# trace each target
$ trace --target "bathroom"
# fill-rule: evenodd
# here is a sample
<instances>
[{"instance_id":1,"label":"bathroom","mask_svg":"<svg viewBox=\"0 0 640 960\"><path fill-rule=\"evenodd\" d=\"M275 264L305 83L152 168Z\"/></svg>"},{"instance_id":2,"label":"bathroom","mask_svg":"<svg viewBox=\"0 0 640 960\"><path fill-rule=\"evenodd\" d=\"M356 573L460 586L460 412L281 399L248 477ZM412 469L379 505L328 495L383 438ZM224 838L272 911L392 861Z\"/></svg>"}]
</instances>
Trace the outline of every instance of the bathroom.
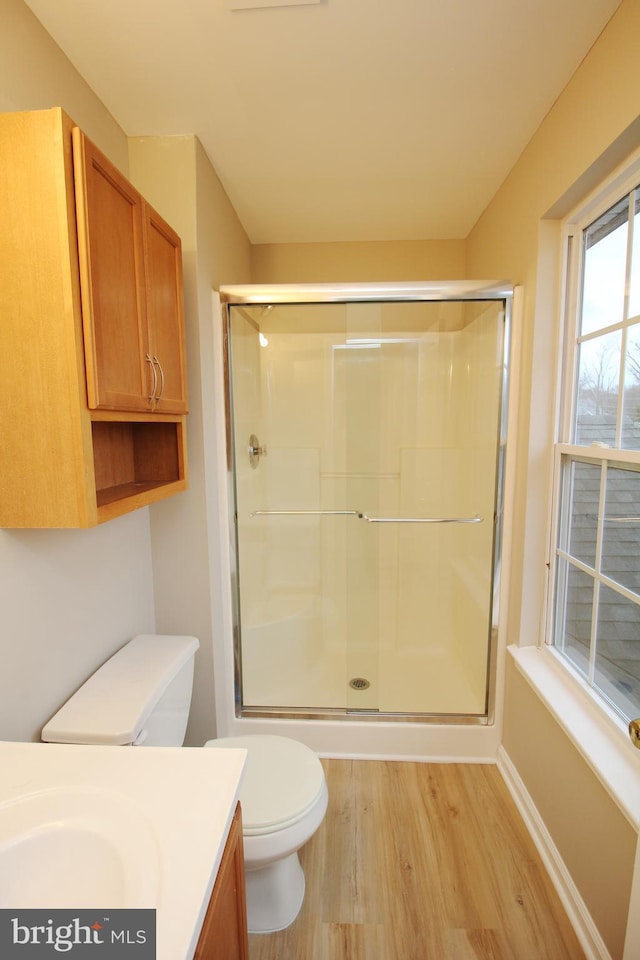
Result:
<instances>
[{"instance_id":1,"label":"bathroom","mask_svg":"<svg viewBox=\"0 0 640 960\"><path fill-rule=\"evenodd\" d=\"M229 635L228 608L224 602L224 554L211 546L228 539L226 514L209 506L210 493L221 483L214 447L203 439L223 436L222 385L214 374L214 306L210 292L225 284L281 282L328 282L507 278L524 289L522 337L514 368L518 379L515 483L507 631L509 643L536 643L541 609L551 388L546 361L551 341L535 337L540 318L554 310L555 245L562 199L586 194L596 171L602 175L638 146L638 62L633 38L639 31L637 3L626 0L582 64L473 230L465 239L251 245L199 142L191 136L133 137L128 140L99 99L20 0L3 0L3 30L0 39L0 110L6 111L62 104L145 193L183 237L191 408L189 415L190 490L186 493L88 531L0 531L4 667L0 684L2 735L7 740L33 740L63 699L131 635L152 632L191 634L201 639L188 743L202 744L232 712L226 663L217 670L220 654L212 638ZM603 872L608 835L628 846L634 834L549 707L534 693L510 658L499 663L498 688L511 696L507 713L499 706L490 744L481 747L480 756L494 757L503 743L527 786L613 956L622 954L633 869L627 859ZM435 754L411 731L405 755ZM603 88L608 101L595 124L591 114ZM589 856L577 855L589 833ZM544 776L546 767L554 769L553 784ZM553 801L563 796L563 812Z\"/></svg>"}]
</instances>

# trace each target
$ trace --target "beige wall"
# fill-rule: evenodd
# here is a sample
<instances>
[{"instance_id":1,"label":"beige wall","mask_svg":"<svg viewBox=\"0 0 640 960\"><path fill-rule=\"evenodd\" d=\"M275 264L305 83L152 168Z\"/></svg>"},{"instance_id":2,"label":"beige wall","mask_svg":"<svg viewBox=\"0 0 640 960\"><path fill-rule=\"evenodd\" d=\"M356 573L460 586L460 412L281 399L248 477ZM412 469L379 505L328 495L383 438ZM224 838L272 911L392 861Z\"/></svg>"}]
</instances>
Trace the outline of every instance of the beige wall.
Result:
<instances>
[{"instance_id":1,"label":"beige wall","mask_svg":"<svg viewBox=\"0 0 640 960\"><path fill-rule=\"evenodd\" d=\"M423 280L450 280L463 279L466 275L466 246L464 240L424 240L416 241L310 243L306 244L265 244L252 246L252 279L254 283L345 282L403 281Z\"/></svg>"},{"instance_id":2,"label":"beige wall","mask_svg":"<svg viewBox=\"0 0 640 960\"><path fill-rule=\"evenodd\" d=\"M504 746L553 838L564 861L613 959L620 960L623 950L635 856L636 832L594 775L581 755L565 735L510 657L506 674Z\"/></svg>"},{"instance_id":3,"label":"beige wall","mask_svg":"<svg viewBox=\"0 0 640 960\"><path fill-rule=\"evenodd\" d=\"M88 85L21 0L0 0L0 112L42 109L57 106L63 107L85 132L116 165L126 173L127 167L127 142L124 133Z\"/></svg>"},{"instance_id":4,"label":"beige wall","mask_svg":"<svg viewBox=\"0 0 640 960\"><path fill-rule=\"evenodd\" d=\"M639 110L640 64L636 39L640 30L640 4L631 0L625 1L556 103L467 239L467 267L469 277L500 275L524 286L524 316L520 395L521 422L518 431L518 468L515 542L520 544L520 555L512 558L513 584L521 582L526 510L539 517L545 503L528 501L529 413L535 411L532 457L544 471L547 466L552 381L532 383L532 358L541 345L534 343L534 326L542 311L541 297L549 295L554 279L539 270L539 251L545 253L546 234L541 238L541 222L550 210L566 213L568 200L577 201L576 193L584 194L629 151L640 144ZM510 605L514 624L520 618L519 596L515 593ZM540 540L527 540L527 547L540 552ZM544 536L543 526L538 522L539 536Z\"/></svg>"},{"instance_id":5,"label":"beige wall","mask_svg":"<svg viewBox=\"0 0 640 960\"><path fill-rule=\"evenodd\" d=\"M545 536L550 443L552 434L555 330L548 320L557 313L558 224L548 216L561 216L634 148L640 146L640 58L637 51L640 32L640 4L634 0L625 0L554 106L466 241L468 276L501 275L524 285L524 312L521 342L520 420L517 431L517 469L508 642L536 642L540 634L544 592ZM504 726L504 744L543 818L614 958L622 957L636 836L537 697L510 665Z\"/></svg>"},{"instance_id":6,"label":"beige wall","mask_svg":"<svg viewBox=\"0 0 640 960\"><path fill-rule=\"evenodd\" d=\"M181 236L183 247L189 398L188 437L189 491L151 507L151 524L157 631L171 633L183 633L198 636L201 645L197 657L193 700L187 742L195 746L216 735L213 663L213 638L223 636L221 591L226 587L220 572L218 544L223 537L218 521L214 455L216 435L213 347L213 324L212 289L224 282L248 282L250 278L250 245L242 226L197 138L189 137L131 138L129 145L131 179Z\"/></svg>"},{"instance_id":7,"label":"beige wall","mask_svg":"<svg viewBox=\"0 0 640 960\"><path fill-rule=\"evenodd\" d=\"M0 671L0 738L10 740L38 740L42 725L93 670L135 633L154 630L154 608L149 511L141 510L95 529L80 531L0 531L0 640L2 661ZM127 166L127 139L108 112L20 0L0 0L0 111L63 107L87 132L92 139L126 172Z\"/></svg>"}]
</instances>

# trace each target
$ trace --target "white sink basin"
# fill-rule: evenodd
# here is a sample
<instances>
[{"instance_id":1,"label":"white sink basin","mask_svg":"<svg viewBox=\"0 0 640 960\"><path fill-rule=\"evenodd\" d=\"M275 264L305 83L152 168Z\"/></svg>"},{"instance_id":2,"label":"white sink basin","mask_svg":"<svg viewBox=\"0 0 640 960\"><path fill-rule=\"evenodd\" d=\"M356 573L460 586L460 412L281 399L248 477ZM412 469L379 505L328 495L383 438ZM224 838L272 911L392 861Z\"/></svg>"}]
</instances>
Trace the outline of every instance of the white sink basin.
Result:
<instances>
[{"instance_id":1,"label":"white sink basin","mask_svg":"<svg viewBox=\"0 0 640 960\"><path fill-rule=\"evenodd\" d=\"M147 748L6 742L0 741L0 909L111 909L136 907L156 910L157 960L192 960L239 794L246 753L242 750L211 750L199 748Z\"/></svg>"},{"instance_id":2,"label":"white sink basin","mask_svg":"<svg viewBox=\"0 0 640 960\"><path fill-rule=\"evenodd\" d=\"M0 908L109 908L154 907L157 899L159 880L159 857L155 834L143 812L120 793L100 788L71 787L58 789L46 789L14 798L0 805Z\"/></svg>"}]
</instances>

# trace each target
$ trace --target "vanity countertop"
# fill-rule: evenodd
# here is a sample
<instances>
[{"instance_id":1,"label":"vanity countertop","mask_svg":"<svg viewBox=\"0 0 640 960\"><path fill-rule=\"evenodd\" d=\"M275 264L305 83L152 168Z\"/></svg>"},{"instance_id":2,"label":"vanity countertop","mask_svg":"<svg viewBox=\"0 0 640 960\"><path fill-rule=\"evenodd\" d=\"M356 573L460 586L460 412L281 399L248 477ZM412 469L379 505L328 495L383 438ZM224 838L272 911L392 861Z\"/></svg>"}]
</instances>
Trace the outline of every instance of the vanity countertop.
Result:
<instances>
[{"instance_id":1,"label":"vanity countertop","mask_svg":"<svg viewBox=\"0 0 640 960\"><path fill-rule=\"evenodd\" d=\"M110 819L109 804L119 811L123 826L132 823L131 846L137 846L135 836L147 835L147 853L152 853L138 870L147 871L146 863L153 862L152 875L140 885L141 892L136 903L101 903L89 906L112 908L132 905L157 909L157 960L189 960L193 956L240 791L246 752L240 749L211 750L200 748L137 748L4 742L0 743L0 847L10 844L6 826L19 810L34 810L54 800L58 807L69 799L76 815L85 803L99 834L101 811L105 810L104 824ZM24 907L25 903L2 902L0 907ZM52 908L52 903L33 903L28 905ZM86 905L69 903L71 909ZM136 832L136 823L145 828Z\"/></svg>"}]
</instances>

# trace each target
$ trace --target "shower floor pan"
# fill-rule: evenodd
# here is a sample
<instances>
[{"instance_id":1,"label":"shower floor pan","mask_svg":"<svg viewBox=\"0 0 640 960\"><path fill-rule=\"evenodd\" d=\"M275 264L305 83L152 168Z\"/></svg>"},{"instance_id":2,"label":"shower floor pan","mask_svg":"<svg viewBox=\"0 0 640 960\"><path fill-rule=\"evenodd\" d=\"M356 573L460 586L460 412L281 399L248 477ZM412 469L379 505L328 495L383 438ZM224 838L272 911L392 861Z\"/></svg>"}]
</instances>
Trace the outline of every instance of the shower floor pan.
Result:
<instances>
[{"instance_id":1,"label":"shower floor pan","mask_svg":"<svg viewBox=\"0 0 640 960\"><path fill-rule=\"evenodd\" d=\"M266 670L264 658L260 670L252 669L250 656L243 672L243 713L264 713L273 711L281 715L290 711L295 715L305 712L312 714L327 712L340 713L368 713L385 719L388 715L436 717L486 718L486 695L484 690L474 689L465 676L464 669L451 657L426 652L396 653L391 657L382 659L380 665L365 653L354 669L355 656L337 648L325 652L301 672L299 664L273 658L270 669ZM351 680L360 678L368 682L368 686L351 686Z\"/></svg>"}]
</instances>

